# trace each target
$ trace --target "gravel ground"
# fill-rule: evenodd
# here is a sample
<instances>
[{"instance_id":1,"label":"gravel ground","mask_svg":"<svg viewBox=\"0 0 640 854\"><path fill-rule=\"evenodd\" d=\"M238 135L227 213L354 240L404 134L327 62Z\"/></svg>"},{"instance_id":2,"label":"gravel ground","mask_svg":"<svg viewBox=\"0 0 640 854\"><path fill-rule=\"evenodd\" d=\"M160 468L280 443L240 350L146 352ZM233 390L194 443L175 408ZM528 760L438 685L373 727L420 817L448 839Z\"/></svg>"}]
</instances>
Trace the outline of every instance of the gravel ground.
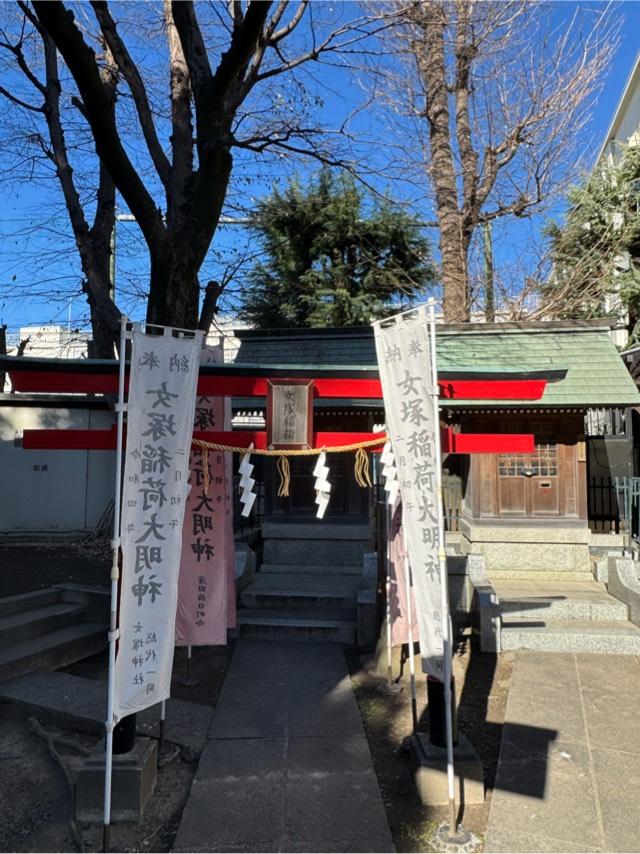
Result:
<instances>
[{"instance_id":1,"label":"gravel ground","mask_svg":"<svg viewBox=\"0 0 640 854\"><path fill-rule=\"evenodd\" d=\"M400 852L433 852L439 850L431 841L438 824L448 821L448 809L423 806L417 796L407 754L401 747L405 738L412 730L409 680L402 680L403 691L397 694L387 694L381 690L385 682L369 673L362 665L358 655L348 656L353 682L396 849ZM483 762L485 777L486 799L483 805L467 805L460 819L465 829L470 830L482 841L485 833L498 760L512 665L512 655L503 655L499 657L479 653L466 637L460 645L454 659L459 728L470 740ZM419 677L418 690L419 729L425 728L426 685L423 677Z\"/></svg>"},{"instance_id":2,"label":"gravel ground","mask_svg":"<svg viewBox=\"0 0 640 854\"><path fill-rule=\"evenodd\" d=\"M67 582L108 587L110 582L111 552L107 538L103 538L74 543L0 545L0 597L8 596Z\"/></svg>"},{"instance_id":3,"label":"gravel ground","mask_svg":"<svg viewBox=\"0 0 640 854\"><path fill-rule=\"evenodd\" d=\"M0 851L71 851L100 849L101 827L72 829L73 801L65 775L52 758L44 741L32 732L26 717L0 706ZM410 692L407 679L402 692L391 696L380 691L383 681L369 674L355 651L348 653L349 666L396 848L401 852L436 852L431 840L438 824L447 820L446 808L426 808L419 802L402 742L411 730ZM460 644L454 661L459 727L471 741L483 762L487 797L482 806L467 806L461 819L464 826L483 840L496 772L513 657L504 653L501 657L480 654L466 637ZM64 582L108 586L111 555L107 540L88 540L79 544L0 545L0 597ZM192 755L179 754L161 769L157 793L142 825L113 826L112 850L131 851L169 851L197 764ZM232 648L194 648L192 670L196 686L183 686L186 669L186 651L176 651L172 697L215 706ZM104 678L106 655L100 655L67 668L72 673L89 678ZM97 739L66 732L55 733L78 741L81 748L93 748ZM64 749L63 756L71 776L79 763L79 754ZM419 707L422 729L426 699L424 678L419 679Z\"/></svg>"},{"instance_id":4,"label":"gravel ground","mask_svg":"<svg viewBox=\"0 0 640 854\"><path fill-rule=\"evenodd\" d=\"M93 749L101 739L39 722L55 738L69 743L56 747L67 774L50 754L46 741L35 733L27 715L12 707L0 705L0 851L65 852L102 850L102 825L73 825L74 814L73 795L67 776L72 780L84 759L84 753ZM8 596L64 582L108 586L111 558L108 540L88 540L79 543L2 545L0 549L0 596ZM169 851L189 792L199 757L190 750L178 750L168 742L164 747L156 792L140 825L129 823L113 824L111 844L113 851ZM186 649L177 649L172 684L172 697L212 706L216 704L232 652L231 647L194 648L191 673L195 685L183 685L186 674ZM65 668L67 672L90 679L105 679L107 667L107 651Z\"/></svg>"},{"instance_id":5,"label":"gravel ground","mask_svg":"<svg viewBox=\"0 0 640 854\"><path fill-rule=\"evenodd\" d=\"M102 825L73 824L74 812L72 788L60 766L50 754L46 742L33 731L30 720L18 709L0 704L0 850L17 852L100 851L102 843ZM167 742L163 748L156 791L140 825L132 823L116 823L112 826L111 845L113 851L170 851L199 758L192 749L181 749ZM181 684L184 678L185 650L177 650L172 687L172 697L215 707L233 648L210 647L193 649L192 678L198 684L187 686ZM56 747L69 776L72 781L84 759L83 753L92 750L101 739L54 726L42 720L41 723L53 737L71 743ZM67 671L86 678L104 678L106 658L100 655L68 667Z\"/></svg>"}]
</instances>

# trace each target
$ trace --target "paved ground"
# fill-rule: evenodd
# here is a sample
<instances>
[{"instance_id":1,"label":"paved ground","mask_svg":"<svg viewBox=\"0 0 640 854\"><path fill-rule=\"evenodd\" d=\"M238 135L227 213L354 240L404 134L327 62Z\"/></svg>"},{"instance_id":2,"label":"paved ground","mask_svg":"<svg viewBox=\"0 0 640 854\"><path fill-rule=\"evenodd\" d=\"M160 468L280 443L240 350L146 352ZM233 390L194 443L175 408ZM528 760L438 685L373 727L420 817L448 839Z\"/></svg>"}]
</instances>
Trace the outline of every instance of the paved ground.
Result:
<instances>
[{"instance_id":1,"label":"paved ground","mask_svg":"<svg viewBox=\"0 0 640 854\"><path fill-rule=\"evenodd\" d=\"M223 851L390 852L394 849L374 769L342 649L335 644L267 643L245 639L238 642L210 727L210 740L202 755L174 846L175 851Z\"/></svg>"},{"instance_id":2,"label":"paved ground","mask_svg":"<svg viewBox=\"0 0 640 854\"><path fill-rule=\"evenodd\" d=\"M640 660L634 656L518 652L515 657L500 756L485 845L485 852L640 852L640 812L636 806L640 784Z\"/></svg>"}]
</instances>

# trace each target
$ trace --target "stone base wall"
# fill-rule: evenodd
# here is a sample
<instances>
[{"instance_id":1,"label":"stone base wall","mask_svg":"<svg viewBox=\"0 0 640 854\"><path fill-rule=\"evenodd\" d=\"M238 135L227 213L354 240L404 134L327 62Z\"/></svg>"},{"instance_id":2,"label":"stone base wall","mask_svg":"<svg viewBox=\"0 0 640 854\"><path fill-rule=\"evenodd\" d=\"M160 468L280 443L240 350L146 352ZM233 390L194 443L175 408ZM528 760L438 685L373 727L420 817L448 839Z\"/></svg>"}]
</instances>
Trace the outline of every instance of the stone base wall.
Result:
<instances>
[{"instance_id":1,"label":"stone base wall","mask_svg":"<svg viewBox=\"0 0 640 854\"><path fill-rule=\"evenodd\" d=\"M591 551L599 536L591 532L585 523L573 526L536 525L526 526L517 524L496 526L475 524L469 521L462 521L461 526L462 539L460 546L465 553L482 555L485 560L487 574L494 577L525 579L529 577L572 580L591 579L593 575ZM607 542L607 546L612 547L614 542Z\"/></svg>"}]
</instances>

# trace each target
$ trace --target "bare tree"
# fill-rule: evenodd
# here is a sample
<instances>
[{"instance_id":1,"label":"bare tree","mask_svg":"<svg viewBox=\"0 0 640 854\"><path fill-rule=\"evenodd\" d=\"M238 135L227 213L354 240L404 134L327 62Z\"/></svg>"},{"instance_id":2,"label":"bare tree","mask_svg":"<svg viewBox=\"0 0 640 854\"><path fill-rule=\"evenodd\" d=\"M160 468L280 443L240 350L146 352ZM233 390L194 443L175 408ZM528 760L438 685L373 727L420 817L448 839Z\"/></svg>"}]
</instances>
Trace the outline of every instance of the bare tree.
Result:
<instances>
[{"instance_id":1,"label":"bare tree","mask_svg":"<svg viewBox=\"0 0 640 854\"><path fill-rule=\"evenodd\" d=\"M548 4L514 0L477 2L470 0L389 3L379 15L394 22L392 48L403 72L390 72L395 110L412 118L419 134L426 125L429 143L423 146L413 137L404 150L409 158L418 150L432 186L438 227L445 320L456 322L469 320L472 300L469 271L469 253L477 227L505 217L531 217L564 187L576 159L572 147L585 125L594 94L602 80L615 44L615 25L608 7L592 13L584 34L578 13L565 25L554 24Z\"/></svg>"},{"instance_id":2,"label":"bare tree","mask_svg":"<svg viewBox=\"0 0 640 854\"><path fill-rule=\"evenodd\" d=\"M308 0L294 4L236 0L208 5L163 0L163 36L168 46L169 105L164 105L157 92L158 66L153 73L134 57L135 38L144 34L142 19L133 17L126 28L132 42L128 45L107 2L90 2L95 18L80 23L62 2L33 2L27 9L35 15L35 25L59 52L72 76L79 96L75 102L88 124L100 162L140 226L149 253L150 276L147 318L150 322L195 328L199 321L200 292L198 274L216 232L234 166L234 152L278 152L287 156L312 155L325 162L338 162L332 146L320 143L320 127L305 123L305 110L278 112L268 98L261 100L256 91L273 90L280 76L296 81L294 72L306 63L321 61L323 55L349 51L370 34L364 18L335 26L324 33L314 20ZM131 104L137 123L135 134L144 140L144 156L131 144ZM106 307L97 307L112 332L115 313ZM126 84L126 96L113 81L115 75ZM206 316L211 317L211 299L205 305ZM308 28L300 35L303 20ZM137 15L150 14L147 7Z\"/></svg>"},{"instance_id":3,"label":"bare tree","mask_svg":"<svg viewBox=\"0 0 640 854\"><path fill-rule=\"evenodd\" d=\"M93 336L93 356L110 359L114 352L114 331L118 326L119 312L110 297L111 284L109 275L110 239L115 219L115 186L103 164L98 165L97 188L93 221L90 227L76 182L70 160L61 114L61 86L56 48L53 41L39 23L33 12L25 2L18 2L18 6L24 16L14 39L4 30L0 30L0 48L11 56L33 93L33 98L28 100L0 85L0 95L20 110L34 114L43 120L46 127L46 137L31 125L30 140L52 165L59 183L78 252L84 277L83 286L89 303ZM114 98L117 74L110 56L106 51L100 73L103 86ZM40 39L43 56L42 79L35 71L27 56L28 42L35 37Z\"/></svg>"}]
</instances>

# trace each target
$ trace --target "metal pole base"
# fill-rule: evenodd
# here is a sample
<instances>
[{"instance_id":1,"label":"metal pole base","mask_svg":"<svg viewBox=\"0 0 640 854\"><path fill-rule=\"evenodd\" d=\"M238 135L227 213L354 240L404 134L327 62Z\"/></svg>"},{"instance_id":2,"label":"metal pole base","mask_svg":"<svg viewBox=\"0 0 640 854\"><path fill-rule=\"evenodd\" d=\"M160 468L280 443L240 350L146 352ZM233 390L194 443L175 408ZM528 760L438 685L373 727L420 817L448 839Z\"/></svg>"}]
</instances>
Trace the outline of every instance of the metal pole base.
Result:
<instances>
[{"instance_id":1,"label":"metal pole base","mask_svg":"<svg viewBox=\"0 0 640 854\"><path fill-rule=\"evenodd\" d=\"M391 695L397 695L403 691L403 687L397 683L391 682L385 682L381 689L383 693Z\"/></svg>"},{"instance_id":2,"label":"metal pole base","mask_svg":"<svg viewBox=\"0 0 640 854\"><path fill-rule=\"evenodd\" d=\"M438 827L434 836L430 841L433 846L440 852L444 854L471 854L480 850L481 842L479 838L469 831L465 830L461 823L457 824L453 832L450 831L451 824L445 823Z\"/></svg>"},{"instance_id":3,"label":"metal pole base","mask_svg":"<svg viewBox=\"0 0 640 854\"><path fill-rule=\"evenodd\" d=\"M192 677L191 666L191 658L189 655L187 658L186 672L186 676L180 680L179 684L183 687L194 687L200 684L200 680L196 679Z\"/></svg>"},{"instance_id":4,"label":"metal pole base","mask_svg":"<svg viewBox=\"0 0 640 854\"><path fill-rule=\"evenodd\" d=\"M106 824L103 827L103 831L102 852L110 852L110 825Z\"/></svg>"}]
</instances>

